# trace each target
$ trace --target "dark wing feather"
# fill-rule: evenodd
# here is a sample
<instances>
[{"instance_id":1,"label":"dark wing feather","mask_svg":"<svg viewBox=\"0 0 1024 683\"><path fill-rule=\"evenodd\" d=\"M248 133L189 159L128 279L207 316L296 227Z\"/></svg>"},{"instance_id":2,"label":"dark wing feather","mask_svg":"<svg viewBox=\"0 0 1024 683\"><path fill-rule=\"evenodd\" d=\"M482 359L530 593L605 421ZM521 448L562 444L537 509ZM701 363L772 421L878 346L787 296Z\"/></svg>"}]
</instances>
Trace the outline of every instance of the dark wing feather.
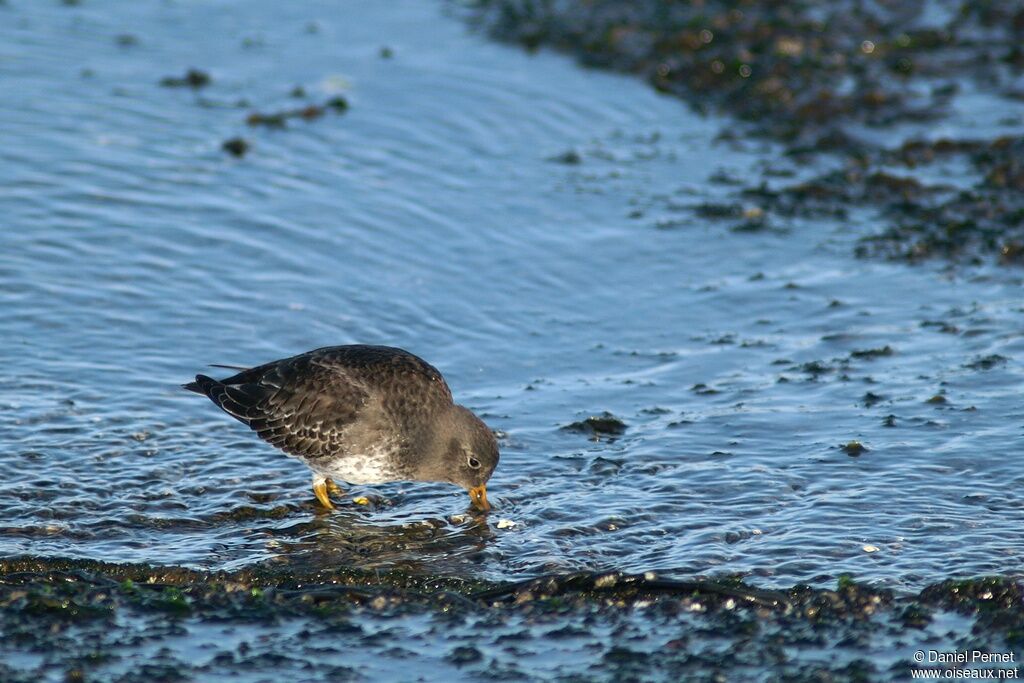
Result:
<instances>
[{"instance_id":1,"label":"dark wing feather","mask_svg":"<svg viewBox=\"0 0 1024 683\"><path fill-rule=\"evenodd\" d=\"M220 381L201 375L184 388L204 394L227 413L251 427L265 441L293 455L312 460L345 451L345 430L359 420L374 423L362 425L365 433L386 423L399 424L411 417L423 418L425 414L452 403L451 393L439 372L420 358L399 349L368 346L329 347L246 370ZM370 403L375 407L371 417L363 414Z\"/></svg>"}]
</instances>

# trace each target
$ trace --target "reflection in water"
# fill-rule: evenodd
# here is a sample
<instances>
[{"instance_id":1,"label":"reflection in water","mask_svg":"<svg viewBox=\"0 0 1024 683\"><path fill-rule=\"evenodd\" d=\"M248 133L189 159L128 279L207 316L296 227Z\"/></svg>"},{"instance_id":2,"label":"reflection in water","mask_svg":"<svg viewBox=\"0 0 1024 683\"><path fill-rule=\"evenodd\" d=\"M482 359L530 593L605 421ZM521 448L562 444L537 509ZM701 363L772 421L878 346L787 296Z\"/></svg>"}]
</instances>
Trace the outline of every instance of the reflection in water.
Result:
<instances>
[{"instance_id":1,"label":"reflection in water","mask_svg":"<svg viewBox=\"0 0 1024 683\"><path fill-rule=\"evenodd\" d=\"M454 523L448 520L428 518L399 524L374 522L365 512L339 509L336 514L322 515L314 520L291 525L274 532L281 531L281 541L271 538L267 544L277 552L272 564L306 570L318 567L345 566L363 570L396 569L414 572L464 575L472 573L474 568L485 559L485 552L496 536L484 516L457 515Z\"/></svg>"}]
</instances>

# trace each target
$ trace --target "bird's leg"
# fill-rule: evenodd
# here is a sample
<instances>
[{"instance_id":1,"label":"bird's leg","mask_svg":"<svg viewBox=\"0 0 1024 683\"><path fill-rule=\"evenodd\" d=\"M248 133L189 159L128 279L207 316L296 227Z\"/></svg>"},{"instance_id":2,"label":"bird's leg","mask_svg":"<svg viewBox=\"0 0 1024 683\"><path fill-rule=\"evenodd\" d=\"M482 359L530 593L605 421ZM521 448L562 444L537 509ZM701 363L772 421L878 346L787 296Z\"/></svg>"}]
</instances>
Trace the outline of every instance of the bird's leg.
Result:
<instances>
[{"instance_id":1,"label":"bird's leg","mask_svg":"<svg viewBox=\"0 0 1024 683\"><path fill-rule=\"evenodd\" d=\"M319 502L327 509L335 509L328 495L329 479L319 474L313 474L312 485L314 493Z\"/></svg>"},{"instance_id":2,"label":"bird's leg","mask_svg":"<svg viewBox=\"0 0 1024 683\"><path fill-rule=\"evenodd\" d=\"M328 477L324 480L328 491L335 496L339 496L344 495L344 491L330 478Z\"/></svg>"}]
</instances>

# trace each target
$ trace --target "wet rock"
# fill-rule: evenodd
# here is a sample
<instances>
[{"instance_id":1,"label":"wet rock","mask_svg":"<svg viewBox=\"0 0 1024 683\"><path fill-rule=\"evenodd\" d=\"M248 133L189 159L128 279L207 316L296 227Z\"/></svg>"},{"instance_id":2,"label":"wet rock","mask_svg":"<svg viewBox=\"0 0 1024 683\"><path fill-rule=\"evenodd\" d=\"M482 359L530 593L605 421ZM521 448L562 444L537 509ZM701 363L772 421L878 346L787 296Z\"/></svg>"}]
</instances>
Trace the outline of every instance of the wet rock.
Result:
<instances>
[{"instance_id":1,"label":"wet rock","mask_svg":"<svg viewBox=\"0 0 1024 683\"><path fill-rule=\"evenodd\" d=\"M897 613L896 618L900 620L906 628L922 629L929 625L932 621L932 616L931 612L920 605L916 604L912 604L907 606Z\"/></svg>"},{"instance_id":2,"label":"wet rock","mask_svg":"<svg viewBox=\"0 0 1024 683\"><path fill-rule=\"evenodd\" d=\"M342 113L348 110L350 105L347 99L344 96L338 95L331 98L325 102L324 106L338 113Z\"/></svg>"},{"instance_id":3,"label":"wet rock","mask_svg":"<svg viewBox=\"0 0 1024 683\"><path fill-rule=\"evenodd\" d=\"M589 464L588 471L592 474L602 476L616 476L623 467L624 461L598 456Z\"/></svg>"},{"instance_id":4,"label":"wet rock","mask_svg":"<svg viewBox=\"0 0 1024 683\"><path fill-rule=\"evenodd\" d=\"M549 158L549 161L569 165L579 165L582 161L581 155L575 150L571 149Z\"/></svg>"},{"instance_id":5,"label":"wet rock","mask_svg":"<svg viewBox=\"0 0 1024 683\"><path fill-rule=\"evenodd\" d=\"M835 369L820 361L812 361L800 365L798 369L803 372L815 378L821 375L830 373L835 371Z\"/></svg>"},{"instance_id":6,"label":"wet rock","mask_svg":"<svg viewBox=\"0 0 1024 683\"><path fill-rule=\"evenodd\" d=\"M959 334L960 330L958 327L945 321L923 321L921 324L922 327L934 328L943 333L952 334Z\"/></svg>"},{"instance_id":7,"label":"wet rock","mask_svg":"<svg viewBox=\"0 0 1024 683\"><path fill-rule=\"evenodd\" d=\"M934 200L908 202L898 207L898 212L891 212L894 225L876 235L862 239L858 249L861 255L877 255L912 261L937 257L970 261L979 259L982 255L993 254L1001 265L1017 265L1022 263L1019 245L1024 243L1024 194L1017 187L1017 169L1024 168L1024 139L998 138L988 143L945 141L926 158L960 157L962 163L972 166L982 179L970 189L942 195ZM919 158L925 146L919 143L914 149Z\"/></svg>"},{"instance_id":8,"label":"wet rock","mask_svg":"<svg viewBox=\"0 0 1024 683\"><path fill-rule=\"evenodd\" d=\"M858 441L851 441L839 446L840 450L852 457L857 457L869 451L868 448Z\"/></svg>"},{"instance_id":9,"label":"wet rock","mask_svg":"<svg viewBox=\"0 0 1024 683\"><path fill-rule=\"evenodd\" d=\"M980 357L964 365L965 368L976 370L989 370L993 368L1006 363L1010 359L998 354L992 354Z\"/></svg>"},{"instance_id":10,"label":"wet rock","mask_svg":"<svg viewBox=\"0 0 1024 683\"><path fill-rule=\"evenodd\" d=\"M472 646L457 646L450 651L445 658L457 666L462 666L474 663L482 660L482 655L478 649Z\"/></svg>"},{"instance_id":11,"label":"wet rock","mask_svg":"<svg viewBox=\"0 0 1024 683\"><path fill-rule=\"evenodd\" d=\"M932 90L932 101L923 106L907 97L905 79L932 69L950 74L966 72L953 49L958 35L979 24L972 12L952 13L949 31L911 28L906 15L875 5L868 11L853 3L835 3L810 11L802 5L748 4L741 9L723 0L712 0L698 5L676 4L669 7L654 0L642 0L623 6L609 0L584 3L534 3L527 0L490 0L478 3L477 20L487 26L493 35L534 49L544 43L575 53L588 65L633 72L648 79L656 89L684 98L697 107L725 109L777 137L790 139L813 130L819 139L834 134L837 124L853 119L878 125L932 115L950 97L949 89ZM1015 33L1003 26L985 33L993 43L981 49L993 58L1017 45ZM836 87L838 77L847 79L842 90Z\"/></svg>"},{"instance_id":12,"label":"wet rock","mask_svg":"<svg viewBox=\"0 0 1024 683\"><path fill-rule=\"evenodd\" d=\"M713 219L731 219L743 216L743 206L738 203L733 204L727 203L716 203L706 202L697 205L694 209L694 213L699 217Z\"/></svg>"},{"instance_id":13,"label":"wet rock","mask_svg":"<svg viewBox=\"0 0 1024 683\"><path fill-rule=\"evenodd\" d=\"M207 86L213 81L208 73L195 69L190 68L183 77L165 77L160 80L160 85L164 87L188 87L194 89L199 89Z\"/></svg>"},{"instance_id":14,"label":"wet rock","mask_svg":"<svg viewBox=\"0 0 1024 683\"><path fill-rule=\"evenodd\" d=\"M850 357L854 359L875 359L875 358L892 356L894 352L890 346L886 345L886 346L879 348L862 350L858 350L851 352Z\"/></svg>"},{"instance_id":15,"label":"wet rock","mask_svg":"<svg viewBox=\"0 0 1024 683\"><path fill-rule=\"evenodd\" d=\"M11 681L51 679L86 671L86 680L114 680L109 671L128 672L124 680L203 680L213 672L226 677L300 671L302 678L354 680L357 672L337 664L338 654L357 648L375 658L400 659L404 668L435 660L415 654L440 632L445 638L444 660L456 667L473 667L487 661L490 671L511 671L503 653L543 655L555 637L568 647L576 640L589 655L582 665L586 681L596 677L680 680L684 671L720 669L723 680L742 680L752 671L788 672L787 680L875 680L872 667L835 656L836 643L852 654L871 652L881 643L921 643L921 629L940 622L942 630L928 633L928 647L953 651L990 643L992 652L1024 644L1024 585L1011 578L952 579L928 586L918 594L898 594L841 576L832 590L801 585L777 591L750 586L735 578L689 580L614 571L552 574L510 583L481 582L393 571L377 572L341 568L297 570L266 565L229 572L209 572L169 566L115 565L85 560L14 558L0 561L0 676ZM180 643L204 633L203 657L195 660ZM733 657L721 658L717 645L739 639L746 645ZM647 644L652 636L664 646L651 658ZM208 634L222 631L243 635L219 640ZM25 660L26 653L47 653L40 665L37 655ZM35 678L27 675L24 661L30 662Z\"/></svg>"},{"instance_id":16,"label":"wet rock","mask_svg":"<svg viewBox=\"0 0 1024 683\"><path fill-rule=\"evenodd\" d=\"M227 140L222 143L222 149L233 156L241 158L249 151L250 145L246 140L240 137L235 137Z\"/></svg>"},{"instance_id":17,"label":"wet rock","mask_svg":"<svg viewBox=\"0 0 1024 683\"><path fill-rule=\"evenodd\" d=\"M841 159L843 167L780 189L717 172L709 180L743 188L737 196L755 202L765 216L846 218L855 209L870 207L882 229L858 241L858 256L913 261L938 257L974 263L990 257L1005 265L1024 265L1024 157L1021 140L1011 137L990 140L916 139L889 150L851 132L865 127L917 126L922 137L930 133L934 123L959 108L951 105L965 84L980 91L1019 92L1019 74L1005 65L1024 63L1017 5L955 0L941 16L927 16L926 6L844 2L821 4L745 3L741 8L726 0L666 4L658 0L539 3L529 0L484 0L474 4L473 19L497 38L519 43L532 50L544 44L576 54L584 64L634 73L660 91L688 101L698 111L724 110L743 123L719 136L724 140L747 139L750 134L770 137L786 145L786 155L801 162L825 157ZM960 159L976 171L978 182L968 190L924 179L916 171L926 165ZM703 217L731 218L739 208L726 202L694 208ZM756 232L770 226L761 215L732 227L739 232ZM944 170L927 177L946 177Z\"/></svg>"},{"instance_id":18,"label":"wet rock","mask_svg":"<svg viewBox=\"0 0 1024 683\"><path fill-rule=\"evenodd\" d=\"M625 433L627 426L623 421L606 411L598 415L589 417L583 420L571 423L562 427L562 430L590 435L596 441L603 436L608 437L617 437Z\"/></svg>"},{"instance_id":19,"label":"wet rock","mask_svg":"<svg viewBox=\"0 0 1024 683\"><path fill-rule=\"evenodd\" d=\"M1018 611L1024 603L1024 586L1010 578L998 577L984 577L975 579L947 580L930 586L921 591L920 596L923 602L956 608L957 610L970 613L988 609L1006 609ZM1019 618L1024 622L1024 613L1018 613Z\"/></svg>"},{"instance_id":20,"label":"wet rock","mask_svg":"<svg viewBox=\"0 0 1024 683\"><path fill-rule=\"evenodd\" d=\"M880 402L884 401L885 397L874 393L869 391L870 392L866 392L862 398L862 402L865 407L871 407Z\"/></svg>"},{"instance_id":21,"label":"wet rock","mask_svg":"<svg viewBox=\"0 0 1024 683\"><path fill-rule=\"evenodd\" d=\"M1020 265L1024 264L1024 243L1015 240L1011 240L1004 243L1000 250L999 257L1000 263L1004 265Z\"/></svg>"}]
</instances>

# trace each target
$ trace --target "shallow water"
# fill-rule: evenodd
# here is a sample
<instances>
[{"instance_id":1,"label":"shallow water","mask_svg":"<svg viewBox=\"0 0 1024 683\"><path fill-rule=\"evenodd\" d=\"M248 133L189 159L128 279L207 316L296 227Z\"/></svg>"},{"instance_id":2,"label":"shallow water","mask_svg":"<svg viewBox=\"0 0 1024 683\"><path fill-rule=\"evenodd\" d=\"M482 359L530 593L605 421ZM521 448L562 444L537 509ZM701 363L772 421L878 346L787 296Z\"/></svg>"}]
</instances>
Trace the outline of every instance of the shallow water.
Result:
<instances>
[{"instance_id":1,"label":"shallow water","mask_svg":"<svg viewBox=\"0 0 1024 683\"><path fill-rule=\"evenodd\" d=\"M6 88L0 106L0 212L0 340L0 555L33 554L232 569L267 560L285 565L407 569L501 580L550 571L611 568L679 575L741 573L762 584L829 583L840 573L909 589L949 576L1016 572L1024 559L1018 452L1024 418L1019 398L1023 311L1018 270L903 265L853 259L851 243L875 225L867 213L832 223L800 221L742 233L692 217L691 207L729 194L724 176L745 178L791 168L767 143L715 142L723 121L702 118L630 78L582 70L566 58L490 44L433 3L247 3L244 14L229 4L134 3L117 7L15 1L0 7L0 71ZM495 509L488 517L466 516L466 494L438 484L357 487L383 497L371 509L350 504L327 516L315 504L305 467L278 454L209 403L178 388L209 363L255 364L324 345L356 342L401 345L444 371L457 398L502 432L502 461L488 489ZM320 103L341 92L352 109L278 130L247 128L246 115ZM629 425L622 437L595 441L560 427L608 410ZM193 66L211 72L213 84L196 92L157 85ZM254 146L242 160L221 152L222 141L240 134ZM869 449L853 458L838 447L852 440ZM552 161L574 148L581 164ZM947 125L985 125L966 115Z\"/></svg>"}]
</instances>

